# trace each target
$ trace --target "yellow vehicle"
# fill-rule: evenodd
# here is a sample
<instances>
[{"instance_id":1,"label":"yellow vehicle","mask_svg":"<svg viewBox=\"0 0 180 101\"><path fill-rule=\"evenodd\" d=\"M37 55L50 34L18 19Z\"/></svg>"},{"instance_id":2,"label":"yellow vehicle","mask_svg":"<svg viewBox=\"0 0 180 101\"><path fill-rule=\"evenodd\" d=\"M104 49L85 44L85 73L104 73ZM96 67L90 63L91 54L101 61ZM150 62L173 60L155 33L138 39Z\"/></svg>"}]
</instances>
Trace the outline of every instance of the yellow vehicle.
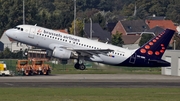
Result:
<instances>
[{"instance_id":1,"label":"yellow vehicle","mask_svg":"<svg viewBox=\"0 0 180 101\"><path fill-rule=\"evenodd\" d=\"M5 67L5 64L1 63L0 64L0 71L4 71Z\"/></svg>"},{"instance_id":2,"label":"yellow vehicle","mask_svg":"<svg viewBox=\"0 0 180 101\"><path fill-rule=\"evenodd\" d=\"M6 64L2 61L0 61L0 76L12 76L13 74L13 72L9 70L7 70Z\"/></svg>"}]
</instances>

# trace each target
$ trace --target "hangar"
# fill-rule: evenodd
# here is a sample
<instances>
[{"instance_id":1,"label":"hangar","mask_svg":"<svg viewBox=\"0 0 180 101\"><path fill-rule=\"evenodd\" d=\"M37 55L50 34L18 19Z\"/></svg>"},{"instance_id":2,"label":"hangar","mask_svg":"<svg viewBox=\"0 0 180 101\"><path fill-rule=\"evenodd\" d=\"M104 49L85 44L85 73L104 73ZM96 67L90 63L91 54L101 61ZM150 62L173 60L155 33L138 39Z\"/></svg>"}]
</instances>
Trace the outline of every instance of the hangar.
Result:
<instances>
[{"instance_id":1,"label":"hangar","mask_svg":"<svg viewBox=\"0 0 180 101\"><path fill-rule=\"evenodd\" d=\"M169 67L162 67L161 72L162 75L169 75L176 76L180 76L180 50L166 50L163 56L163 59L171 63L171 66Z\"/></svg>"}]
</instances>

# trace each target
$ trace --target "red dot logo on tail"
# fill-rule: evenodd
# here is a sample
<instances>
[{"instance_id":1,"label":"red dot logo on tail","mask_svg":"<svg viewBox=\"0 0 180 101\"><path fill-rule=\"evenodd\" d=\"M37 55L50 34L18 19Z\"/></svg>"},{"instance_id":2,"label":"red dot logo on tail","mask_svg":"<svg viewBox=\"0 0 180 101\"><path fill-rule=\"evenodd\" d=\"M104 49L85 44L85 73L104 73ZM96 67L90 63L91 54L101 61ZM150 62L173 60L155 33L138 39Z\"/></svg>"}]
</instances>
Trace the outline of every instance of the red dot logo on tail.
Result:
<instances>
[{"instance_id":1,"label":"red dot logo on tail","mask_svg":"<svg viewBox=\"0 0 180 101\"><path fill-rule=\"evenodd\" d=\"M157 51L156 50L155 55L160 55L160 53L161 52Z\"/></svg>"},{"instance_id":2,"label":"red dot logo on tail","mask_svg":"<svg viewBox=\"0 0 180 101\"><path fill-rule=\"evenodd\" d=\"M147 45L146 44L145 49L150 49L150 47L151 46Z\"/></svg>"},{"instance_id":3,"label":"red dot logo on tail","mask_svg":"<svg viewBox=\"0 0 180 101\"><path fill-rule=\"evenodd\" d=\"M146 54L146 50L145 49L141 49L140 52L144 54L145 52Z\"/></svg>"},{"instance_id":4,"label":"red dot logo on tail","mask_svg":"<svg viewBox=\"0 0 180 101\"><path fill-rule=\"evenodd\" d=\"M150 44L152 47L153 43L154 42L149 42L149 46Z\"/></svg>"},{"instance_id":5,"label":"red dot logo on tail","mask_svg":"<svg viewBox=\"0 0 180 101\"><path fill-rule=\"evenodd\" d=\"M149 50L148 53L149 55L153 55L153 51Z\"/></svg>"}]
</instances>

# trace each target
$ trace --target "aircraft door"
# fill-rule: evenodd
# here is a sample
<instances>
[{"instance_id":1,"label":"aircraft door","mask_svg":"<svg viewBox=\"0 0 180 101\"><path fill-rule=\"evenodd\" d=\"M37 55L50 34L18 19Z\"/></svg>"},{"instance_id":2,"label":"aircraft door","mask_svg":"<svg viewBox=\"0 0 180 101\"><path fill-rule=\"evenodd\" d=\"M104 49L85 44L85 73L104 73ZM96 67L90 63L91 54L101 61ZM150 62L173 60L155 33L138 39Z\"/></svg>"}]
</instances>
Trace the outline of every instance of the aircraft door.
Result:
<instances>
[{"instance_id":1,"label":"aircraft door","mask_svg":"<svg viewBox=\"0 0 180 101\"><path fill-rule=\"evenodd\" d=\"M34 38L34 36L36 32L35 33L36 29L33 27L31 27L30 30L29 34L29 38Z\"/></svg>"},{"instance_id":2,"label":"aircraft door","mask_svg":"<svg viewBox=\"0 0 180 101\"><path fill-rule=\"evenodd\" d=\"M134 53L130 58L129 63L130 63L134 64L136 60L136 53Z\"/></svg>"}]
</instances>

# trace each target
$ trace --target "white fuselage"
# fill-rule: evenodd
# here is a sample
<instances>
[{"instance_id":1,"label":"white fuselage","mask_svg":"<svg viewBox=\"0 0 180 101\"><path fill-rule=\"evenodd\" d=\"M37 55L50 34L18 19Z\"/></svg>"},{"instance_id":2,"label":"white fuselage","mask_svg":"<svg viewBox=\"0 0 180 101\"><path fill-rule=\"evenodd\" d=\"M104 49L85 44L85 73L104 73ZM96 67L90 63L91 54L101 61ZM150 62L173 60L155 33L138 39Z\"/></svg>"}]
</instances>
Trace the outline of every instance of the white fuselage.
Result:
<instances>
[{"instance_id":1,"label":"white fuselage","mask_svg":"<svg viewBox=\"0 0 180 101\"><path fill-rule=\"evenodd\" d=\"M37 26L27 25L18 25L20 26L16 26L21 29L12 29L8 30L7 36L15 40L31 45L43 48L52 50L53 47L57 45L62 47L66 47L72 49L81 49L85 51L87 50L91 50L110 49L115 51L111 52L110 52L106 54L98 54L99 57L94 56L94 58L91 58L92 61L97 62L102 62L102 63L114 65L122 63L124 61L132 55L135 51L136 50L130 50L112 45L85 38L80 37L68 34L53 30ZM12 33L13 34L8 34L8 33Z\"/></svg>"}]
</instances>

